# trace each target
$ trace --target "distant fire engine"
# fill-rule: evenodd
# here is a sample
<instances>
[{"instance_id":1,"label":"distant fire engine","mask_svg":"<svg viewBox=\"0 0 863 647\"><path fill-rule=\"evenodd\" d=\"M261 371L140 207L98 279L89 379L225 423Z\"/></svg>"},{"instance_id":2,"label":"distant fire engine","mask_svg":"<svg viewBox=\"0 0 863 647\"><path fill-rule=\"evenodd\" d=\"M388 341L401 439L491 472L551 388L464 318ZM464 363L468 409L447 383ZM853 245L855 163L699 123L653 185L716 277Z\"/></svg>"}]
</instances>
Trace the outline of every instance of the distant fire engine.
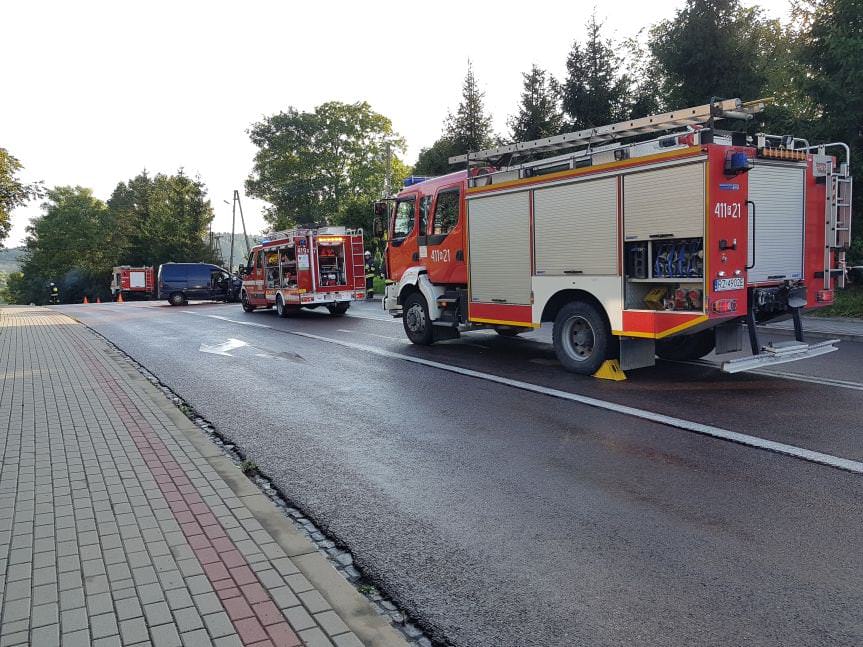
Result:
<instances>
[{"instance_id":1,"label":"distant fire engine","mask_svg":"<svg viewBox=\"0 0 863 647\"><path fill-rule=\"evenodd\" d=\"M110 288L112 297L116 298L121 293L125 299L134 298L149 299L155 295L155 275L153 267L140 267L118 266L113 268Z\"/></svg>"},{"instance_id":2,"label":"distant fire engine","mask_svg":"<svg viewBox=\"0 0 863 647\"><path fill-rule=\"evenodd\" d=\"M242 268L243 280L240 296L244 311L250 312L259 307L275 307L279 315L285 317L303 307L312 308L324 306L334 315L342 315L347 311L352 301L365 299L365 278L363 236L362 230L350 230L343 227L325 227L316 229L300 228L269 234L265 241L251 250L246 266Z\"/></svg>"},{"instance_id":3,"label":"distant fire engine","mask_svg":"<svg viewBox=\"0 0 863 647\"><path fill-rule=\"evenodd\" d=\"M453 157L451 163L465 162L468 170L432 179L410 178L389 209L386 265L390 281L382 307L403 320L405 332L413 343L430 344L468 330L489 327L508 337L553 321L554 350L565 369L592 375L609 359L618 359L622 370L654 365L655 357L683 360L738 351L743 347L743 323L747 323L752 356L724 362L723 369L732 372L836 351L835 340L811 345L803 343L799 311L831 304L835 287L844 287L844 250L850 245L851 191L849 148L844 144L813 145L791 136L752 135L715 129L714 121L751 119L765 104L731 99L659 115ZM797 341L760 345L756 323L793 316ZM664 133L651 141L620 142L637 135ZM566 149L577 151L540 159L535 156ZM841 162L827 151L839 148L843 153ZM376 204L376 214L386 213L385 203Z\"/></svg>"}]
</instances>

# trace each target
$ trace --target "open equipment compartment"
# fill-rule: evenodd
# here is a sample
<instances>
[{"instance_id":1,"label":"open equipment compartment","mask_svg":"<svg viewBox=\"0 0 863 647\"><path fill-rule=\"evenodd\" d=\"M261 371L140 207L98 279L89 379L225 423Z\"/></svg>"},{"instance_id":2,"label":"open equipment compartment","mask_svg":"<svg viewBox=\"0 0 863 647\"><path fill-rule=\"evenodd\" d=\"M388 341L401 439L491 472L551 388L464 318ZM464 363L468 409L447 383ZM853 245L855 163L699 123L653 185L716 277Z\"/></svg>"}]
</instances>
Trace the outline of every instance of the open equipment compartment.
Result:
<instances>
[{"instance_id":1,"label":"open equipment compartment","mask_svg":"<svg viewBox=\"0 0 863 647\"><path fill-rule=\"evenodd\" d=\"M689 312L704 312L704 276L705 176L705 162L700 160L662 168L628 173L623 178L625 309Z\"/></svg>"},{"instance_id":2,"label":"open equipment compartment","mask_svg":"<svg viewBox=\"0 0 863 647\"><path fill-rule=\"evenodd\" d=\"M347 285L347 278L345 268L345 253L344 238L340 236L319 236L317 240L317 257L319 285L321 288L336 287L343 287Z\"/></svg>"}]
</instances>

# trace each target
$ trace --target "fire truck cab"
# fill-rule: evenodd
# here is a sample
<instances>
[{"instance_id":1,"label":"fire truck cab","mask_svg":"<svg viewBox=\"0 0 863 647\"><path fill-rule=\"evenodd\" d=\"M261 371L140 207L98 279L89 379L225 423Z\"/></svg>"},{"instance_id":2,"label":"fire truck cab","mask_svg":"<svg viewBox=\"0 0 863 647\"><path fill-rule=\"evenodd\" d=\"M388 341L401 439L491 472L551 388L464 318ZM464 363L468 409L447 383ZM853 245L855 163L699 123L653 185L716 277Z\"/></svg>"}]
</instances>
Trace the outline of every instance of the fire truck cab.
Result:
<instances>
[{"instance_id":1,"label":"fire truck cab","mask_svg":"<svg viewBox=\"0 0 863 647\"><path fill-rule=\"evenodd\" d=\"M831 304L835 288L844 286L844 250L850 245L851 189L848 148L843 144L812 145L794 137L721 131L714 126L719 119L751 119L765 104L732 99L616 124L454 157L450 163L465 162L467 170L428 180L411 178L400 194L390 199L386 264L389 280L382 307L402 320L408 338L419 345L452 338L467 330L490 327L509 337L553 321L553 346L562 365L573 373L592 374L607 360L617 359L624 370L653 365L656 357L685 360L742 350L747 329L752 356L723 362L723 371L734 372L836 351L835 340L813 345L803 342L800 311ZM791 316L795 321L795 341L761 345L756 324ZM666 133L645 141L645 133ZM576 151L548 157L566 148Z\"/></svg>"},{"instance_id":2,"label":"fire truck cab","mask_svg":"<svg viewBox=\"0 0 863 647\"><path fill-rule=\"evenodd\" d=\"M240 297L244 311L250 312L260 307L275 307L279 316L286 317L302 308L326 307L332 315L344 315L352 301L365 299L365 281L363 235L362 230L350 230L343 227L324 227L315 229L302 228L270 233L264 241L251 250L246 266L241 268L243 279Z\"/></svg>"}]
</instances>

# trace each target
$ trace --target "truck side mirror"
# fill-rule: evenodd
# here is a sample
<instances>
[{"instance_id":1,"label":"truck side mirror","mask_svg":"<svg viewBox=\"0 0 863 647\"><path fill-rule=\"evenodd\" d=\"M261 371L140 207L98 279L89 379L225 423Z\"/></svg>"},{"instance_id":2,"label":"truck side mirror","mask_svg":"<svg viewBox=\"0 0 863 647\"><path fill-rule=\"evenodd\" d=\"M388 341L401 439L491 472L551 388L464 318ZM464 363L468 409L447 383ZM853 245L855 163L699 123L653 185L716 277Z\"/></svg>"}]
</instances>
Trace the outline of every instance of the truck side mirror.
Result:
<instances>
[{"instance_id":1,"label":"truck side mirror","mask_svg":"<svg viewBox=\"0 0 863 647\"><path fill-rule=\"evenodd\" d=\"M374 204L374 215L378 217L382 217L386 215L387 211L387 201L376 201Z\"/></svg>"},{"instance_id":2,"label":"truck side mirror","mask_svg":"<svg viewBox=\"0 0 863 647\"><path fill-rule=\"evenodd\" d=\"M244 276L248 273L248 269L247 267L243 265L239 265L238 267L238 271L237 272L240 277Z\"/></svg>"}]
</instances>

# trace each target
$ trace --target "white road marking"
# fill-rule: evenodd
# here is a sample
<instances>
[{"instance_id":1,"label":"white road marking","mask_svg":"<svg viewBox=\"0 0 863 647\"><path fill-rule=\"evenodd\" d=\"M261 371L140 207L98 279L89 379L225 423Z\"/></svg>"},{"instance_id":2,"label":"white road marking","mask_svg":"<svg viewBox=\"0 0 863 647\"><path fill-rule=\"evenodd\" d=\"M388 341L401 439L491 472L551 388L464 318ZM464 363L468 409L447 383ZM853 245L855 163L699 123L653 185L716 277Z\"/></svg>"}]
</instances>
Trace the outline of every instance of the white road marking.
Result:
<instances>
[{"instance_id":1,"label":"white road marking","mask_svg":"<svg viewBox=\"0 0 863 647\"><path fill-rule=\"evenodd\" d=\"M392 341L400 339L399 337L395 337L382 335L355 330L337 329L337 333L338 332L353 334L359 334L367 336L371 336Z\"/></svg>"},{"instance_id":2,"label":"white road marking","mask_svg":"<svg viewBox=\"0 0 863 647\"><path fill-rule=\"evenodd\" d=\"M387 316L372 316L354 313L355 312L348 312L347 315L350 318L356 318L400 324L402 322L398 319L393 317Z\"/></svg>"},{"instance_id":3,"label":"white road marking","mask_svg":"<svg viewBox=\"0 0 863 647\"><path fill-rule=\"evenodd\" d=\"M245 341L232 338L220 344L217 344L212 346L201 343L199 349L200 352L210 353L220 355L231 357L229 351L237 349L248 345Z\"/></svg>"},{"instance_id":4,"label":"white road marking","mask_svg":"<svg viewBox=\"0 0 863 647\"><path fill-rule=\"evenodd\" d=\"M840 388L863 391L863 383L808 375L799 373L783 371L776 371L768 369L753 369L744 372L747 373L785 379ZM677 363L703 367L710 367L719 370L719 366L711 362L702 360L700 361L673 361L673 363Z\"/></svg>"},{"instance_id":5,"label":"white road marking","mask_svg":"<svg viewBox=\"0 0 863 647\"><path fill-rule=\"evenodd\" d=\"M231 319L227 317L215 315L204 315L197 313L191 312L188 314L194 314L199 316L203 316L220 320L236 324L268 329L273 327L268 325L251 322L236 320Z\"/></svg>"},{"instance_id":6,"label":"white road marking","mask_svg":"<svg viewBox=\"0 0 863 647\"><path fill-rule=\"evenodd\" d=\"M358 350L393 359L397 359L496 383L593 407L724 440L844 470L863 475L863 462L857 461L836 456L721 428L624 405L525 382L389 351L364 345L297 331L284 331L290 334Z\"/></svg>"}]
</instances>

